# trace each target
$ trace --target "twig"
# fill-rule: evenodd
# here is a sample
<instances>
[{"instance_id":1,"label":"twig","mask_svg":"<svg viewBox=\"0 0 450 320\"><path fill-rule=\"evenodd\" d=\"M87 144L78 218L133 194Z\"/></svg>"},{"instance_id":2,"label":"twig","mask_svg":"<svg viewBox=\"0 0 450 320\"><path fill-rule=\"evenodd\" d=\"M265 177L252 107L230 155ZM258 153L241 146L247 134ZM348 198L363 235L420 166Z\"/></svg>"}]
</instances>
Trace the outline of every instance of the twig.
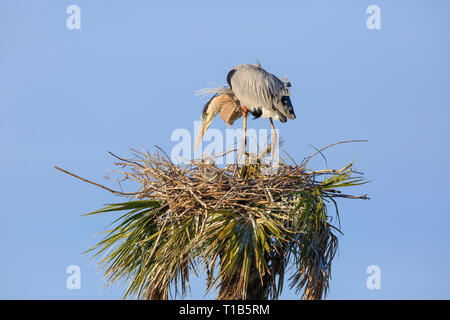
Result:
<instances>
[{"instance_id":1,"label":"twig","mask_svg":"<svg viewBox=\"0 0 450 320\"><path fill-rule=\"evenodd\" d=\"M333 194L332 197L339 197L351 199L357 199L370 200L370 198L365 195L359 196L355 196L343 194Z\"/></svg>"},{"instance_id":2,"label":"twig","mask_svg":"<svg viewBox=\"0 0 450 320\"><path fill-rule=\"evenodd\" d=\"M107 152L116 158L122 161L123 161L134 164L142 168L144 167L140 164L136 162L129 160L128 160L121 158L109 151Z\"/></svg>"},{"instance_id":3,"label":"twig","mask_svg":"<svg viewBox=\"0 0 450 320\"><path fill-rule=\"evenodd\" d=\"M333 146L345 143L360 142L368 142L368 140L349 140L345 141L342 141L335 143L329 145L323 148L318 150L310 156L308 157L302 162L301 166L305 167L309 160L322 151Z\"/></svg>"},{"instance_id":4,"label":"twig","mask_svg":"<svg viewBox=\"0 0 450 320\"><path fill-rule=\"evenodd\" d=\"M127 193L116 191L104 186L86 179L85 179L74 174L58 167L56 166L54 166L54 168L65 173L81 180L88 183L95 185L108 191L115 194L119 194L128 196L135 195L137 194L135 193Z\"/></svg>"}]
</instances>

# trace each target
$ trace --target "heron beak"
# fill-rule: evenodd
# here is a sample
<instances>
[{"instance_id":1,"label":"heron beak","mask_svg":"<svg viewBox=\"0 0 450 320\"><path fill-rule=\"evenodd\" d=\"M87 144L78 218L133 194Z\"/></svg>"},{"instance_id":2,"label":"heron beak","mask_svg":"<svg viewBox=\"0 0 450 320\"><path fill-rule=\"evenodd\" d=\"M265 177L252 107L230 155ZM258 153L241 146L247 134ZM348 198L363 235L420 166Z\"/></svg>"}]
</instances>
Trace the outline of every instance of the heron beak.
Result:
<instances>
[{"instance_id":1,"label":"heron beak","mask_svg":"<svg viewBox=\"0 0 450 320\"><path fill-rule=\"evenodd\" d=\"M213 119L208 117L202 124L201 128L195 143L193 151L195 152L195 151L200 143L204 134L210 125Z\"/></svg>"}]
</instances>

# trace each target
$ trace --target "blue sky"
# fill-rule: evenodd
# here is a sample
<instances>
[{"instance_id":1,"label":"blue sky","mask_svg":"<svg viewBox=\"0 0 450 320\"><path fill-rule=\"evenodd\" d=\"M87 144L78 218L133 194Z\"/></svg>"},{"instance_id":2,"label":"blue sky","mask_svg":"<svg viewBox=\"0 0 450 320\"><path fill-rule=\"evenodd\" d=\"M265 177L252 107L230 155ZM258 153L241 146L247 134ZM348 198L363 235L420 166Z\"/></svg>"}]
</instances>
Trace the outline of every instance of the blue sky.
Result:
<instances>
[{"instance_id":1,"label":"blue sky","mask_svg":"<svg viewBox=\"0 0 450 320\"><path fill-rule=\"evenodd\" d=\"M291 97L298 118L285 124L276 123L285 142L284 149L293 157L300 160L315 151L310 145L321 147L345 139L369 139L368 143L342 145L326 152L329 168L341 167L356 158L356 166L373 182L352 191L369 194L371 201L343 200L339 202L343 233L333 269L328 299L450 299L450 186L450 150L450 1L239 1L156 2L142 1L40 1L0 0L0 98L1 230L0 299L119 299L125 287L118 284L105 289L101 273L89 256L80 254L101 238L92 236L102 230L114 216L80 218L81 214L100 208L104 204L122 200L103 190L74 179L55 170L56 165L100 183L116 186L104 178L115 165L107 150L126 157L132 154L129 148L152 149L155 144L169 151L175 144L169 137L176 128L193 129L193 122L199 118L205 99L195 95L196 90L214 83L225 84L227 70L237 64L260 61L267 70L281 77L288 76L292 84ZM67 290L66 267L77 264L81 270L81 290ZM81 30L68 30L66 9L71 3L81 7ZM381 8L381 30L368 30L366 8L373 3ZM381 290L369 290L366 286L368 265L378 265L381 270ZM203 280L193 279L191 298L203 299ZM251 128L268 128L268 121L249 120ZM286 286L281 298L294 300L297 295ZM318 170L326 167L320 157L311 165ZM226 126L215 120L213 127L223 130Z\"/></svg>"}]
</instances>

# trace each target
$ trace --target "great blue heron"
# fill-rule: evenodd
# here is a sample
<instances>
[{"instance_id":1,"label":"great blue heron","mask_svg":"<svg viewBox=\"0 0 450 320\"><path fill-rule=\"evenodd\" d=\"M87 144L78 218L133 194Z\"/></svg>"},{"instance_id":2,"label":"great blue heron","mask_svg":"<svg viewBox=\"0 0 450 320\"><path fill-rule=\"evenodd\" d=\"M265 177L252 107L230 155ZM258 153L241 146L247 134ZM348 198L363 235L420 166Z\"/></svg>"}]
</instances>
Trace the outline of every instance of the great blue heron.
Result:
<instances>
[{"instance_id":1,"label":"great blue heron","mask_svg":"<svg viewBox=\"0 0 450 320\"><path fill-rule=\"evenodd\" d=\"M229 87L219 88L214 95L203 108L202 116L203 124L194 147L195 151L203 135L215 116L220 112L221 117L229 126L242 115L244 116L243 123L243 140L241 150L241 154L245 149L246 139L247 117L249 111L256 118L269 118L272 131L272 149L276 138L273 120L279 120L284 123L289 119L295 119L295 113L291 102L289 89L290 83L279 79L279 78L263 69L260 64L242 64L233 68L227 75L227 80Z\"/></svg>"}]
</instances>

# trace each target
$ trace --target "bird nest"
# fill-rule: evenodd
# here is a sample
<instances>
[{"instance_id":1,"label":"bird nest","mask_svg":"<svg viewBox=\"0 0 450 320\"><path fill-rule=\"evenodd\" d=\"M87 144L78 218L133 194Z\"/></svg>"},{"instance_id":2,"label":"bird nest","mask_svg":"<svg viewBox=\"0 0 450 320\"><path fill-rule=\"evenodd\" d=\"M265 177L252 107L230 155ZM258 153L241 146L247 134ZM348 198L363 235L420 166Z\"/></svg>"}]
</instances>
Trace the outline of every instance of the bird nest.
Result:
<instances>
[{"instance_id":1,"label":"bird nest","mask_svg":"<svg viewBox=\"0 0 450 320\"><path fill-rule=\"evenodd\" d=\"M352 142L358 142L362 140L340 141L319 150L298 164L288 155L288 160L282 159L276 167L264 163L256 157L251 161L249 157L242 163L229 165L222 167L215 165L211 157L181 165L174 164L168 155L161 149L153 153L137 151L133 149L134 159L125 159L117 156L110 152L117 160L115 164L125 170L111 170L122 175L117 181L121 187L123 182L129 180L137 182L140 187L138 191L129 193L112 189L83 178L57 167L57 169L89 183L96 185L115 194L140 199L156 200L167 205L170 213L170 219L186 215L202 215L215 210L226 210L239 214L246 214L263 209L273 213L278 211L285 212L295 207L299 196L302 192L319 188L330 198L339 197L357 199L368 199L366 195L356 196L343 193L335 188L326 188L327 184L338 187L343 186L336 183L338 180L344 182L352 181L356 183L363 180L354 176L360 174L353 170L352 163L338 170L332 169L313 171L307 168L310 159L330 147L338 144Z\"/></svg>"},{"instance_id":2,"label":"bird nest","mask_svg":"<svg viewBox=\"0 0 450 320\"><path fill-rule=\"evenodd\" d=\"M210 211L227 209L237 214L247 214L263 207L272 211L281 209L280 205L295 196L290 192L297 192L305 189L314 184L314 175L305 171L304 166L299 166L283 164L276 169L259 162L230 165L220 168L210 161L194 162L180 166L173 164L165 154L155 153L153 154L139 154L138 161L133 160L117 163L131 170L120 171L126 178L139 182L141 186L141 190L135 194L138 199L157 199L166 204L172 217L176 217L188 214L206 214Z\"/></svg>"}]
</instances>

